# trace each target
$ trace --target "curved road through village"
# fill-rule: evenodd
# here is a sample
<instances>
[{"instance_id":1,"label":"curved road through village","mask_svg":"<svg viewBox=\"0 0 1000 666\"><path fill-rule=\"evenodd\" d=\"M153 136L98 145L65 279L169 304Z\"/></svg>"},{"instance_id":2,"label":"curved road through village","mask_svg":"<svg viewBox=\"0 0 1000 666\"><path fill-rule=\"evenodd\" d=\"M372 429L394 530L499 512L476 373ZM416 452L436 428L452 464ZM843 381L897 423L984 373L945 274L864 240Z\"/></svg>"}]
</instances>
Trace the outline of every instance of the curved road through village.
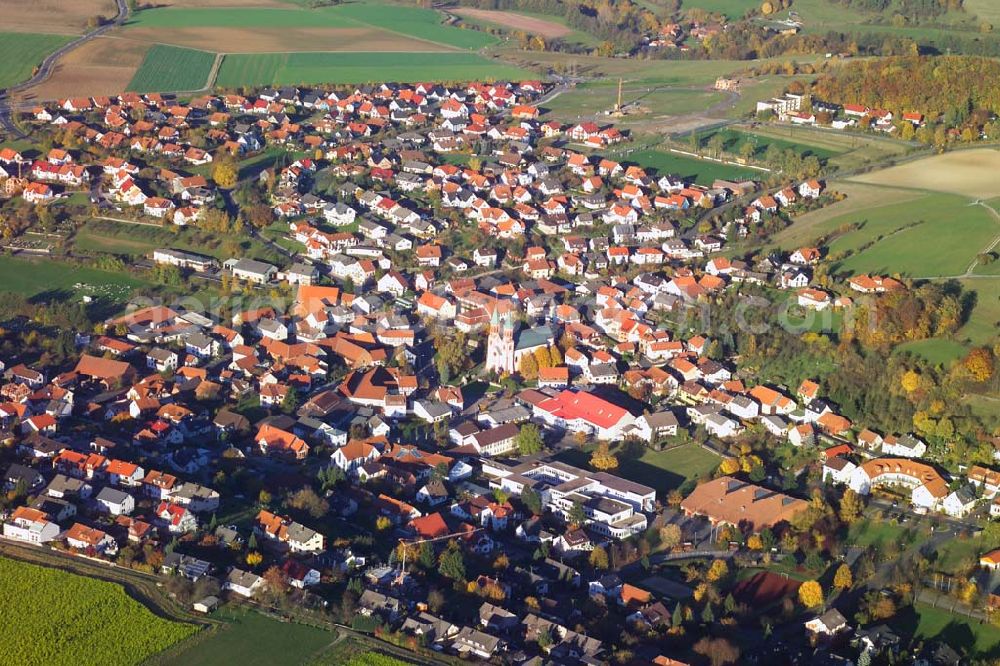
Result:
<instances>
[{"instance_id":1,"label":"curved road through village","mask_svg":"<svg viewBox=\"0 0 1000 666\"><path fill-rule=\"evenodd\" d=\"M123 25L129 14L129 8L126 0L116 0L118 13L113 21L104 24L68 43L46 57L29 80L6 89L0 89L0 127L12 138L24 138L24 134L13 121L11 98L13 94L29 88L43 82L51 75L54 68L60 58L81 45L101 35L115 27Z\"/></svg>"}]
</instances>

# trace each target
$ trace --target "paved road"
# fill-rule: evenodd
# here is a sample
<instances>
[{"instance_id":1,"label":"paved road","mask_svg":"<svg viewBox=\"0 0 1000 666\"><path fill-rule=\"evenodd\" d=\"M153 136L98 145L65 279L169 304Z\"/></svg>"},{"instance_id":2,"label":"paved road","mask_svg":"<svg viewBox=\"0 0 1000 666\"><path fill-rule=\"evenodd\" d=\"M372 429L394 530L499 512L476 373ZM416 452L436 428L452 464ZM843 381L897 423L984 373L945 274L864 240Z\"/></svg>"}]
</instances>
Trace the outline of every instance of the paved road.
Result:
<instances>
[{"instance_id":1,"label":"paved road","mask_svg":"<svg viewBox=\"0 0 1000 666\"><path fill-rule=\"evenodd\" d=\"M21 131L13 121L12 114L13 110L11 96L45 81L52 73L59 59L76 48L114 28L123 25L129 15L129 8L126 0L116 0L118 13L113 21L100 26L68 43L46 57L29 80L6 89L0 89L0 126L11 138L24 138L25 134Z\"/></svg>"}]
</instances>

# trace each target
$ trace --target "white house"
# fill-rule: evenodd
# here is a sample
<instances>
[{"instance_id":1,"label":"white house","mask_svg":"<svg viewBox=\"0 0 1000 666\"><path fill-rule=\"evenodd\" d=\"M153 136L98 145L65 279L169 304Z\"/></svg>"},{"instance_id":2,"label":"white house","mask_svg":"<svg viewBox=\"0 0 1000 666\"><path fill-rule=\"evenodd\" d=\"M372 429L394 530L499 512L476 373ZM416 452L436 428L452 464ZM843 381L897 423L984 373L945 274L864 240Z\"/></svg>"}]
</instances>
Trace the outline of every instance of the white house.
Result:
<instances>
[{"instance_id":1,"label":"white house","mask_svg":"<svg viewBox=\"0 0 1000 666\"><path fill-rule=\"evenodd\" d=\"M720 438L728 438L733 437L741 433L744 429L738 422L720 414L710 414L705 417L704 424L708 433Z\"/></svg>"},{"instance_id":2,"label":"white house","mask_svg":"<svg viewBox=\"0 0 1000 666\"><path fill-rule=\"evenodd\" d=\"M222 587L225 590L230 591L246 598L250 598L259 590L264 586L264 580L260 576L234 567L228 573Z\"/></svg>"},{"instance_id":3,"label":"white house","mask_svg":"<svg viewBox=\"0 0 1000 666\"><path fill-rule=\"evenodd\" d=\"M22 506L15 510L8 521L3 524L3 537L32 544L42 544L53 540L59 536L61 530L55 522L51 521L46 513L37 509Z\"/></svg>"},{"instance_id":4,"label":"white house","mask_svg":"<svg viewBox=\"0 0 1000 666\"><path fill-rule=\"evenodd\" d=\"M948 495L942 503L942 510L949 516L956 518L963 518L973 511L976 503L976 496L973 488L969 486L963 486Z\"/></svg>"},{"instance_id":5,"label":"white house","mask_svg":"<svg viewBox=\"0 0 1000 666\"><path fill-rule=\"evenodd\" d=\"M848 484L857 467L854 463L840 456L836 456L824 462L822 478L824 482L832 482L842 484Z\"/></svg>"},{"instance_id":6,"label":"white house","mask_svg":"<svg viewBox=\"0 0 1000 666\"><path fill-rule=\"evenodd\" d=\"M131 514L135 507L134 498L129 494L119 490L109 487L105 487L100 491L96 497L96 501L103 511L115 516Z\"/></svg>"},{"instance_id":7,"label":"white house","mask_svg":"<svg viewBox=\"0 0 1000 666\"><path fill-rule=\"evenodd\" d=\"M926 452L928 445L915 437L911 434L903 435L888 435L882 440L881 451L884 456L898 456L910 458L921 458Z\"/></svg>"}]
</instances>

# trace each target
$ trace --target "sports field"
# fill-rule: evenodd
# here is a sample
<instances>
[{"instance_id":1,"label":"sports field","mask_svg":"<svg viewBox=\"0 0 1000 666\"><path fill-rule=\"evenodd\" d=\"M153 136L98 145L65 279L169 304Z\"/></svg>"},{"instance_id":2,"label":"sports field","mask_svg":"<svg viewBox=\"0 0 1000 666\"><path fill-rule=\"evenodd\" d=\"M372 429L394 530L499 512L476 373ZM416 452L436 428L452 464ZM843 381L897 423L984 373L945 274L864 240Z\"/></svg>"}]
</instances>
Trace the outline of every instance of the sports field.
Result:
<instances>
[{"instance_id":1,"label":"sports field","mask_svg":"<svg viewBox=\"0 0 1000 666\"><path fill-rule=\"evenodd\" d=\"M7 32L0 32L0 88L4 88L20 82L30 78L35 67L39 65L46 55L54 51L72 38L62 35Z\"/></svg>"},{"instance_id":2,"label":"sports field","mask_svg":"<svg viewBox=\"0 0 1000 666\"><path fill-rule=\"evenodd\" d=\"M225 56L215 84L225 88L245 86L311 84L324 83L361 83L379 81L409 82L416 81L520 80L533 77L532 73L470 53L317 53L233 54Z\"/></svg>"},{"instance_id":3,"label":"sports field","mask_svg":"<svg viewBox=\"0 0 1000 666\"><path fill-rule=\"evenodd\" d=\"M950 152L869 173L852 179L858 182L896 187L920 189L959 194L969 197L985 199L1000 196L1000 178L996 177L1000 169L1000 149L975 149Z\"/></svg>"},{"instance_id":4,"label":"sports field","mask_svg":"<svg viewBox=\"0 0 1000 666\"><path fill-rule=\"evenodd\" d=\"M206 87L216 57L215 53L160 44L156 44L147 52L142 64L128 85L128 90L138 92L165 92L197 90Z\"/></svg>"},{"instance_id":5,"label":"sports field","mask_svg":"<svg viewBox=\"0 0 1000 666\"><path fill-rule=\"evenodd\" d=\"M0 641L5 666L78 666L82 664L100 664L110 666L131 666L163 650L195 632L197 627L160 618L130 596L118 585L53 569L0 557L0 604L3 620L0 624Z\"/></svg>"},{"instance_id":6,"label":"sports field","mask_svg":"<svg viewBox=\"0 0 1000 666\"><path fill-rule=\"evenodd\" d=\"M702 145L707 145L713 136L720 135L723 141L724 150L733 154L739 154L743 145L749 142L755 147L755 159L763 158L767 150L772 146L783 151L790 149L802 156L815 156L824 162L830 158L843 152L831 146L821 146L791 137L783 138L759 132L737 129L728 128L698 135Z\"/></svg>"},{"instance_id":7,"label":"sports field","mask_svg":"<svg viewBox=\"0 0 1000 666\"><path fill-rule=\"evenodd\" d=\"M625 161L653 169L659 174L671 174L694 180L698 184L709 186L717 179L739 180L760 178L762 173L754 170L688 157L674 153L657 150L642 150L628 155Z\"/></svg>"}]
</instances>

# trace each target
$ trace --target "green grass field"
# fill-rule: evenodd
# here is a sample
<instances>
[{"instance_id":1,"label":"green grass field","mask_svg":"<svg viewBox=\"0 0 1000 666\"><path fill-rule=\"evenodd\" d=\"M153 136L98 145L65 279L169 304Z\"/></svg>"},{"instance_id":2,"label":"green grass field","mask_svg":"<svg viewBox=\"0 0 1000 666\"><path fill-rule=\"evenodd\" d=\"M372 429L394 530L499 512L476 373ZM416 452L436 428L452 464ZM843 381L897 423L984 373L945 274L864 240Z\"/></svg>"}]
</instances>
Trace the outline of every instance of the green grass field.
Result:
<instances>
[{"instance_id":1,"label":"green grass field","mask_svg":"<svg viewBox=\"0 0 1000 666\"><path fill-rule=\"evenodd\" d=\"M384 53L300 53L278 54L235 54L225 56L216 83L222 87L332 83L361 83L379 81L409 82L417 81L519 80L535 77L532 73L470 53Z\"/></svg>"},{"instance_id":2,"label":"green grass field","mask_svg":"<svg viewBox=\"0 0 1000 666\"><path fill-rule=\"evenodd\" d=\"M682 4L683 9L699 8L709 12L718 13L723 14L733 19L742 18L747 9L759 7L758 3L753 0L684 0Z\"/></svg>"},{"instance_id":3,"label":"green grass field","mask_svg":"<svg viewBox=\"0 0 1000 666\"><path fill-rule=\"evenodd\" d=\"M148 283L130 276L84 267L80 267L54 260L29 260L4 256L0 258L0 282L5 290L31 296L54 291L101 297L120 302L126 300L135 288L148 285Z\"/></svg>"},{"instance_id":4,"label":"green grass field","mask_svg":"<svg viewBox=\"0 0 1000 666\"><path fill-rule=\"evenodd\" d=\"M3 620L0 624L0 642L5 666L79 666L83 664L100 664L104 666L131 666L165 649L195 632L196 626L171 621L156 616L117 585L61 571L0 557L0 604Z\"/></svg>"},{"instance_id":5,"label":"green grass field","mask_svg":"<svg viewBox=\"0 0 1000 666\"><path fill-rule=\"evenodd\" d=\"M966 346L954 340L946 339L933 338L904 343L896 347L894 351L898 353L908 352L925 359L933 365L942 365L946 367L966 354L968 350Z\"/></svg>"},{"instance_id":6,"label":"green grass field","mask_svg":"<svg viewBox=\"0 0 1000 666\"><path fill-rule=\"evenodd\" d=\"M992 548L977 539L971 538L959 538L949 540L936 549L936 558L932 565L934 571L953 573L976 566L980 555Z\"/></svg>"},{"instance_id":7,"label":"green grass field","mask_svg":"<svg viewBox=\"0 0 1000 666\"><path fill-rule=\"evenodd\" d=\"M814 242L821 237L833 234L828 247L835 273L873 272L918 277L958 275L964 273L978 252L1000 232L1000 228L987 210L979 206L969 206L968 198L946 194L927 194L881 187L876 188L848 185L832 185L832 189L849 189L855 194L827 209L805 216L774 238L782 248L790 249ZM860 223L861 227L841 234L840 229ZM837 255L846 252L854 253L838 261Z\"/></svg>"},{"instance_id":8,"label":"green grass field","mask_svg":"<svg viewBox=\"0 0 1000 666\"><path fill-rule=\"evenodd\" d=\"M963 289L975 295L975 304L968 321L957 333L956 338L969 340L975 344L986 344L996 339L998 330L1000 330L1000 278L995 279L967 279L959 281Z\"/></svg>"},{"instance_id":9,"label":"green grass field","mask_svg":"<svg viewBox=\"0 0 1000 666\"><path fill-rule=\"evenodd\" d=\"M129 26L165 28L202 27L264 28L343 28L374 27L421 39L462 49L478 49L496 43L496 38L483 32L442 25L442 15L434 10L369 1L348 3L322 9L288 8L160 8L143 10L130 22Z\"/></svg>"},{"instance_id":10,"label":"green grass field","mask_svg":"<svg viewBox=\"0 0 1000 666\"><path fill-rule=\"evenodd\" d=\"M965 0L964 5L966 11L995 26L1000 25L1000 5L993 0Z\"/></svg>"},{"instance_id":11,"label":"green grass field","mask_svg":"<svg viewBox=\"0 0 1000 666\"><path fill-rule=\"evenodd\" d=\"M199 50L156 44L151 47L129 85L128 90L138 92L159 92L192 91L200 89L206 86L217 54Z\"/></svg>"},{"instance_id":12,"label":"green grass field","mask_svg":"<svg viewBox=\"0 0 1000 666\"><path fill-rule=\"evenodd\" d=\"M46 55L56 50L72 38L64 35L0 32L0 62L4 63L0 69L0 88L5 88L30 78L35 67L39 65Z\"/></svg>"},{"instance_id":13,"label":"green grass field","mask_svg":"<svg viewBox=\"0 0 1000 666\"><path fill-rule=\"evenodd\" d=\"M846 223L864 222L862 228L843 234L830 243L830 255L853 249L855 253L834 265L834 271L854 274L866 272L922 277L950 276L963 273L977 254L998 232L998 225L984 208L968 206L965 198L953 195L933 194L915 200L872 209L833 219L828 223L832 230ZM873 245L863 247L880 237Z\"/></svg>"},{"instance_id":14,"label":"green grass field","mask_svg":"<svg viewBox=\"0 0 1000 666\"><path fill-rule=\"evenodd\" d=\"M148 254L154 249L166 247L200 253L224 260L236 255L247 256L271 263L284 263L279 255L259 241L248 237L230 238L192 228L161 227L120 223L107 220L92 220L82 227L76 234L73 240L74 249L82 254L106 253L133 256Z\"/></svg>"},{"instance_id":15,"label":"green grass field","mask_svg":"<svg viewBox=\"0 0 1000 666\"><path fill-rule=\"evenodd\" d=\"M316 658L337 638L336 634L312 627L294 623L283 623L251 610L229 607L224 607L211 617L227 622L227 626L205 640L196 640L159 662L171 666L214 666L218 664L239 664L243 666L268 666L272 664L286 664L290 666L307 663L315 663ZM330 663L324 656L323 663Z\"/></svg>"},{"instance_id":16,"label":"green grass field","mask_svg":"<svg viewBox=\"0 0 1000 666\"><path fill-rule=\"evenodd\" d=\"M865 519L852 525L849 531L846 542L855 546L863 547L873 546L877 547L892 542L899 543L907 529L903 526L885 521L875 522Z\"/></svg>"},{"instance_id":17,"label":"green grass field","mask_svg":"<svg viewBox=\"0 0 1000 666\"><path fill-rule=\"evenodd\" d=\"M736 180L760 178L762 173L753 170L684 156L679 154L656 150L642 150L628 155L626 162L636 163L646 168L655 169L658 174L673 174L692 179L699 184L710 186L715 179L732 179Z\"/></svg>"},{"instance_id":18,"label":"green grass field","mask_svg":"<svg viewBox=\"0 0 1000 666\"><path fill-rule=\"evenodd\" d=\"M1000 629L989 623L971 619L962 615L954 614L943 608L936 608L924 603L918 603L913 606L912 611L908 609L892 620L889 624L898 631L925 641L942 641L960 652L973 657L995 659L1000 653Z\"/></svg>"},{"instance_id":19,"label":"green grass field","mask_svg":"<svg viewBox=\"0 0 1000 666\"><path fill-rule=\"evenodd\" d=\"M721 461L720 457L693 443L659 452L647 447L639 458L632 458L622 455L617 450L619 463L618 473L626 478L652 487L662 494L680 486L686 481L694 480L715 469ZM556 458L569 464L588 469L592 446L581 449L568 449L558 454Z\"/></svg>"},{"instance_id":20,"label":"green grass field","mask_svg":"<svg viewBox=\"0 0 1000 666\"><path fill-rule=\"evenodd\" d=\"M435 11L412 6L405 6L373 2L363 3L344 3L330 10L359 23L438 43L465 49L478 49L497 43L497 38L480 31L458 28L442 25L442 15Z\"/></svg>"}]
</instances>

